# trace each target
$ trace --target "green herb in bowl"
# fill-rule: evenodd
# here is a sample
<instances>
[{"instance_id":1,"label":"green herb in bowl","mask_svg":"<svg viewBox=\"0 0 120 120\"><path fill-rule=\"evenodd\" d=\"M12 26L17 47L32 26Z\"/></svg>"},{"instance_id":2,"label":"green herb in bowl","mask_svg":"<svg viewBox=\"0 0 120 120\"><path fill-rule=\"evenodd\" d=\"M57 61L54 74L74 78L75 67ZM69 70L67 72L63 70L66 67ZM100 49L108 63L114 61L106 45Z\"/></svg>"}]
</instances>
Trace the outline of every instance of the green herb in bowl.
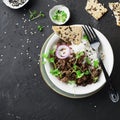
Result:
<instances>
[{"instance_id":1,"label":"green herb in bowl","mask_svg":"<svg viewBox=\"0 0 120 120\"><path fill-rule=\"evenodd\" d=\"M51 10L50 8L49 15L52 22L58 25L63 25L64 24L69 20L70 16L70 12L68 8L66 6L62 5L58 5L54 6Z\"/></svg>"},{"instance_id":2,"label":"green herb in bowl","mask_svg":"<svg viewBox=\"0 0 120 120\"><path fill-rule=\"evenodd\" d=\"M67 16L66 12L60 10L56 10L58 11L55 11L54 15L52 17L53 20L61 22L65 22L67 18Z\"/></svg>"}]
</instances>

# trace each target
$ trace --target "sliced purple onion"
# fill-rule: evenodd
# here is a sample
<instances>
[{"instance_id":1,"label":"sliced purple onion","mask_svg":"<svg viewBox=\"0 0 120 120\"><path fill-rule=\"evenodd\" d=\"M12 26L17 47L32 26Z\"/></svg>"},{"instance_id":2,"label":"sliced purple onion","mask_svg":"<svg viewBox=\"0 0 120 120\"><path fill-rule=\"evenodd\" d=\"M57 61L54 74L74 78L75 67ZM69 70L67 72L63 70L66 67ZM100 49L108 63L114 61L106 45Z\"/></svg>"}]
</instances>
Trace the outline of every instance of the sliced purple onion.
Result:
<instances>
[{"instance_id":1,"label":"sliced purple onion","mask_svg":"<svg viewBox=\"0 0 120 120\"><path fill-rule=\"evenodd\" d=\"M56 56L60 59L64 59L70 56L70 48L66 45L62 45L58 46L58 48L56 50Z\"/></svg>"}]
</instances>

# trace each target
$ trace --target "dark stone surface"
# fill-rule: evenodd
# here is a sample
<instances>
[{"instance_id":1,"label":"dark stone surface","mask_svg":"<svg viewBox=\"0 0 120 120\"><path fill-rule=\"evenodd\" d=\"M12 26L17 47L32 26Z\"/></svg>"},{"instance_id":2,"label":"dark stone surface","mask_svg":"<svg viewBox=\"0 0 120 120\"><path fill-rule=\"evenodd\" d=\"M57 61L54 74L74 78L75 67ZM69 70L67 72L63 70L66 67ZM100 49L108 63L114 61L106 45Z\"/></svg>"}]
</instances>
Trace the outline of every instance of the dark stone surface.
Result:
<instances>
[{"instance_id":1,"label":"dark stone surface","mask_svg":"<svg viewBox=\"0 0 120 120\"><path fill-rule=\"evenodd\" d=\"M84 9L86 2L85 0L57 0L58 2L51 0L31 0L24 8L17 10L13 10L5 6L1 0L0 3L0 120L74 120L111 120L115 120L119 118L120 102L115 104L110 101L108 96L107 89L106 85L101 91L94 95L90 97L82 99L72 99L66 98L57 94L50 89L45 83L42 78L40 72L38 62L40 50L47 37L52 33L51 26L54 24L49 20L48 12L50 8L57 4L63 4L69 7L71 12L71 18L67 24L85 24L89 23L102 32L108 38L111 45L113 49L114 53L115 60L114 69L111 76L114 84L120 94L120 79L119 75L120 69L120 28L116 26L115 22L115 18L112 16L112 12L109 10L107 14L103 18L98 21L94 20ZM28 21L29 15L28 9L35 10L40 10L44 12L46 16L45 18L38 19L34 21ZM37 29L37 25L42 25L45 26L43 32L38 32ZM116 0L101 0L105 5L108 9L108 2ZM36 32L38 33L31 35L30 32ZM27 20L27 22L24 22L23 18ZM27 30L27 34L25 34L25 30ZM23 25L26 28L22 28ZM36 25L35 22L39 23ZM29 38L28 43L26 42ZM30 29L33 28L33 30Z\"/></svg>"}]
</instances>

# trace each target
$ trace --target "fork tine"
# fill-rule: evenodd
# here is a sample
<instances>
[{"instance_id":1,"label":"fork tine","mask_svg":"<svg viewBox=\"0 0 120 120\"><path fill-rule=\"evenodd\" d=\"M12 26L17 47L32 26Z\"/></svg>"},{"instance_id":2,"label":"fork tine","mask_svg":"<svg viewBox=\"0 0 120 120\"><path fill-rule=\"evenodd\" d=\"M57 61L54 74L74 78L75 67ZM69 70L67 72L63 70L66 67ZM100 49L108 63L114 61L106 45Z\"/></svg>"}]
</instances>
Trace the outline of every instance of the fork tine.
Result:
<instances>
[{"instance_id":1,"label":"fork tine","mask_svg":"<svg viewBox=\"0 0 120 120\"><path fill-rule=\"evenodd\" d=\"M98 40L98 37L94 30L90 24L88 24L90 29L91 29L92 32L96 39L97 38Z\"/></svg>"}]
</instances>

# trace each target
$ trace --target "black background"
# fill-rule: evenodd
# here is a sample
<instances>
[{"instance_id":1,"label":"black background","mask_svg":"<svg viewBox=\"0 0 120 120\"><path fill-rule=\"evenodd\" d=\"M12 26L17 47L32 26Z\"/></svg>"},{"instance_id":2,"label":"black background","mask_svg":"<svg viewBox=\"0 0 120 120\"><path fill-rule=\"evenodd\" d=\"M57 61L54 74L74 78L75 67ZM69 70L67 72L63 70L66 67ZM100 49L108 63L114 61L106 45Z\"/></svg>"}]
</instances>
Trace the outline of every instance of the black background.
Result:
<instances>
[{"instance_id":1,"label":"black background","mask_svg":"<svg viewBox=\"0 0 120 120\"><path fill-rule=\"evenodd\" d=\"M117 89L120 94L120 81L119 77L120 71L120 27L116 27L115 19L112 14L112 11L108 7L108 2L115 1L118 0L100 0L108 9L108 13L98 21L93 18L86 12L84 8L87 0L57 0L58 2L54 0L31 0L24 8L17 10L13 10L5 6L1 0L0 3L0 120L74 120L114 120L119 119L120 107L120 102L115 104L111 102L108 96L106 84L103 89L96 94L90 97L82 99L70 99L59 95L53 91L46 85L41 76L38 62L40 50L47 37L52 33L51 26L54 24L50 21L48 12L54 5L59 4L63 4L70 8L71 14L71 18L67 24L85 24L90 23L94 27L101 31L108 39L113 49L115 58L114 67L111 77L113 81L112 82ZM47 17L44 18L40 18L34 21L29 21L29 9L34 10L43 11ZM41 25L45 26L44 30L40 33L37 29L37 25ZM27 30L27 34L25 34L25 30Z\"/></svg>"}]
</instances>

